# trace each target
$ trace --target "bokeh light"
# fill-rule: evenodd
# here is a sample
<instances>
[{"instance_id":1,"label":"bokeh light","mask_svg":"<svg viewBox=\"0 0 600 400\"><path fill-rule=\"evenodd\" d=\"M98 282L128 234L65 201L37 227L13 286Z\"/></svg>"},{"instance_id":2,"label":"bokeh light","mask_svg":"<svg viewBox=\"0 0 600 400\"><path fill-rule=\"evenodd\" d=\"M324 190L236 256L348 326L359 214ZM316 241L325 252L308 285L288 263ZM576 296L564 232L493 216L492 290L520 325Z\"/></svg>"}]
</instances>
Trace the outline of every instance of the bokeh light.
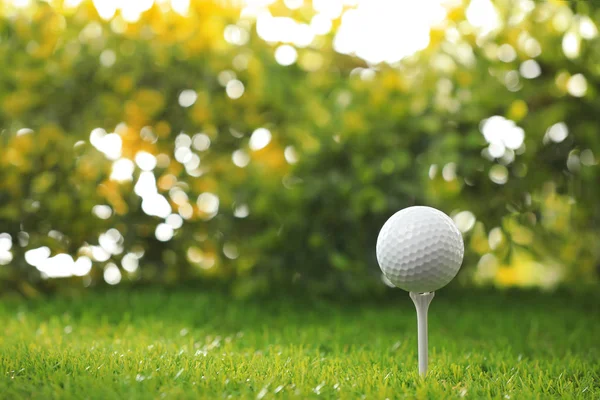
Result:
<instances>
[{"instance_id":1,"label":"bokeh light","mask_svg":"<svg viewBox=\"0 0 600 400\"><path fill-rule=\"evenodd\" d=\"M381 0L248 0L236 2L172 0L34 2L13 0L0 8L8 37L0 41L0 51L7 64L0 96L0 114L6 123L0 135L1 164L0 262L10 279L45 282L49 279L83 277L84 286L187 276L204 278L248 276L248 287L277 286L282 264L298 272L293 284L336 282L353 291L347 275L356 273L362 285L384 285L373 269L369 237L376 235L377 222L396 209L417 203L437 206L451 215L467 243L468 268L461 283L555 286L579 277L595 278L599 253L589 250L598 239L596 193L598 154L594 111L598 86L597 15L588 6L526 0L430 0L410 3Z\"/></svg>"}]
</instances>

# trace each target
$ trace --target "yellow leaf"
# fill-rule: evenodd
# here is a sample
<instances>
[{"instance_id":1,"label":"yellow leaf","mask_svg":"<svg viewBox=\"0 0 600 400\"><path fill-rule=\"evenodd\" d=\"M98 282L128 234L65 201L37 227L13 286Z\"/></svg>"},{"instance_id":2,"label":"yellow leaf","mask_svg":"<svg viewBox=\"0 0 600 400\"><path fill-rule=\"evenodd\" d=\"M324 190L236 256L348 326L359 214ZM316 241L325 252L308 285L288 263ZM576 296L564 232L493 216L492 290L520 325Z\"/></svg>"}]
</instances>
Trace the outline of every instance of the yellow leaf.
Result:
<instances>
[{"instance_id":1,"label":"yellow leaf","mask_svg":"<svg viewBox=\"0 0 600 400\"><path fill-rule=\"evenodd\" d=\"M37 103L36 96L30 92L25 90L20 90L7 94L4 98L2 102L2 107L5 114L13 116L17 116L27 111L31 108Z\"/></svg>"},{"instance_id":2,"label":"yellow leaf","mask_svg":"<svg viewBox=\"0 0 600 400\"><path fill-rule=\"evenodd\" d=\"M508 118L515 121L520 121L526 116L528 112L528 107L524 100L519 99L512 102L508 112Z\"/></svg>"},{"instance_id":3,"label":"yellow leaf","mask_svg":"<svg viewBox=\"0 0 600 400\"><path fill-rule=\"evenodd\" d=\"M137 106L139 106L149 117L153 117L155 115L159 112L163 110L165 104L165 100L163 95L159 91L151 89L141 89L136 92L133 98Z\"/></svg>"}]
</instances>

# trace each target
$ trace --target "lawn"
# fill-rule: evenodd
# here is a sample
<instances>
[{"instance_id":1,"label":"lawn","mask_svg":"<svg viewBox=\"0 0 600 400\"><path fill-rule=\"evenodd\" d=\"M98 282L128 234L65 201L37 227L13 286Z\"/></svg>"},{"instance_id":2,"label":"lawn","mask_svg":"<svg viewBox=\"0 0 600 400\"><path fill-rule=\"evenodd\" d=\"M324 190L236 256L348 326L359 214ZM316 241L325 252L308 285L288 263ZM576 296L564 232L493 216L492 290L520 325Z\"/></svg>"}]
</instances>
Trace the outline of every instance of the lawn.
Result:
<instances>
[{"instance_id":1,"label":"lawn","mask_svg":"<svg viewBox=\"0 0 600 400\"><path fill-rule=\"evenodd\" d=\"M233 300L220 293L186 289L118 289L106 291L31 300L4 299L0 303L0 392L2 398L64 399L69 398L107 399L112 398L267 398L474 398L600 398L600 296L511 292L439 292L430 308L430 373L423 381L417 372L415 307L407 296L398 296L386 302L286 300Z\"/></svg>"}]
</instances>

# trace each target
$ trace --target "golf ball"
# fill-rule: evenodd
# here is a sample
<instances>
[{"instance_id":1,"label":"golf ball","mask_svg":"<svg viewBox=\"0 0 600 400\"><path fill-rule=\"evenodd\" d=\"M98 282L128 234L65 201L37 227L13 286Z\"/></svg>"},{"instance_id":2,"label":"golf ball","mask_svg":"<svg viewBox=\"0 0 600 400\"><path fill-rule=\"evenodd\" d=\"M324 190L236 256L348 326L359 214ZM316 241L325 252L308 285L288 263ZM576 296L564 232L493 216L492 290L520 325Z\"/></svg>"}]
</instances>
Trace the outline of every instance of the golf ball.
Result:
<instances>
[{"instance_id":1,"label":"golf ball","mask_svg":"<svg viewBox=\"0 0 600 400\"><path fill-rule=\"evenodd\" d=\"M377 260L383 273L392 284L407 291L421 293L436 291L449 283L459 271L464 256L464 246L461 234L452 220L444 213L434 208L422 206L413 206L398 211L386 221L379 234L376 247Z\"/></svg>"}]
</instances>

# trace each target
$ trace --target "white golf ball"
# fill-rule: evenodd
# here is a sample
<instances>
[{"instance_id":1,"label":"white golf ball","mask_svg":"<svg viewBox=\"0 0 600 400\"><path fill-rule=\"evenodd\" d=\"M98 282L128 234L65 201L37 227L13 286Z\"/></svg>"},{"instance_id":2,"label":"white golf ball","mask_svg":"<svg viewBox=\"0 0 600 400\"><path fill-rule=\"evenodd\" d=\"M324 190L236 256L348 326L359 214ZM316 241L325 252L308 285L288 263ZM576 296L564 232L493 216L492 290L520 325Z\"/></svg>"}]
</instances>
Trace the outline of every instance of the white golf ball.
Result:
<instances>
[{"instance_id":1,"label":"white golf ball","mask_svg":"<svg viewBox=\"0 0 600 400\"><path fill-rule=\"evenodd\" d=\"M464 246L461 234L452 220L444 213L434 208L422 206L414 206L400 210L388 219L380 231L377 241L376 250L378 262L383 273L393 285L410 292L422 293L435 291L445 286L455 277L459 270L463 259L464 251Z\"/></svg>"}]
</instances>

